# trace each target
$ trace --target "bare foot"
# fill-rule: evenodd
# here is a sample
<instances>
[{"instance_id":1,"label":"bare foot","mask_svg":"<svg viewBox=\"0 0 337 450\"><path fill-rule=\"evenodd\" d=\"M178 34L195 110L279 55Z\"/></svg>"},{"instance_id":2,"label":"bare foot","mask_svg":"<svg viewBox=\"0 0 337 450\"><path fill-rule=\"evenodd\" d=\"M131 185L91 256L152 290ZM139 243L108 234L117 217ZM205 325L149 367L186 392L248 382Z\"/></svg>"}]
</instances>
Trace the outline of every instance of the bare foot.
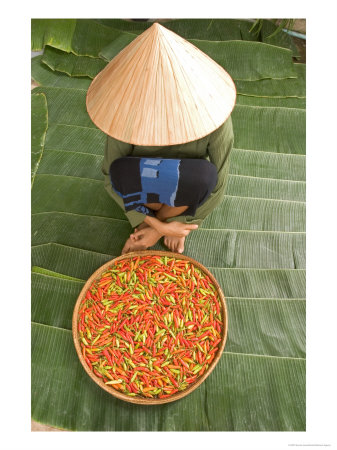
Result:
<instances>
[{"instance_id":1,"label":"bare foot","mask_svg":"<svg viewBox=\"0 0 337 450\"><path fill-rule=\"evenodd\" d=\"M184 251L184 247L185 237L165 236L164 239L164 243L170 250L174 252L181 253Z\"/></svg>"}]
</instances>

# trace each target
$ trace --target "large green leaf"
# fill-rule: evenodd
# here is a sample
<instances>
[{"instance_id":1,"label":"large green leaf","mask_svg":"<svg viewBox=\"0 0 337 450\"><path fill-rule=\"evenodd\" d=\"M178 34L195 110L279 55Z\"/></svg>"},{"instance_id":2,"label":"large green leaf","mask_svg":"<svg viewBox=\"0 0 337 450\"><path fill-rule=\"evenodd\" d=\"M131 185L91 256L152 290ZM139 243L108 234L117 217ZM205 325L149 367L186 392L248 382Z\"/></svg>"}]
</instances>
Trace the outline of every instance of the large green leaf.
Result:
<instances>
[{"instance_id":1,"label":"large green leaf","mask_svg":"<svg viewBox=\"0 0 337 450\"><path fill-rule=\"evenodd\" d=\"M61 50L79 55L97 57L101 49L115 38L119 40L120 49L132 40L137 35L149 27L153 23L136 24L126 21L116 20L69 19L32 19L31 26L32 33L31 40L31 48L36 51L42 49L46 45L52 46ZM216 41L241 40L256 41L260 40L278 47L283 47L291 50L294 56L298 56L298 51L290 36L283 31L272 38L267 37L277 28L269 21L264 21L261 36L250 33L251 23L243 20L223 19L179 19L161 23L166 27L187 39L210 40Z\"/></svg>"},{"instance_id":2,"label":"large green leaf","mask_svg":"<svg viewBox=\"0 0 337 450\"><path fill-rule=\"evenodd\" d=\"M112 397L92 382L84 371L77 357L73 343L71 331L61 328L32 323L32 397L40 399L32 403L32 415L36 420L51 423L62 428L73 430L112 431L214 431L233 430L240 431L269 430L302 430L306 427L302 412L305 408L304 382L305 378L305 360L301 358L285 358L226 352L209 378L196 390L182 401L156 406L130 405Z\"/></svg>"},{"instance_id":3,"label":"large green leaf","mask_svg":"<svg viewBox=\"0 0 337 450\"><path fill-rule=\"evenodd\" d=\"M57 174L101 180L102 178L101 166L102 160L102 156L87 154L81 155L80 152L76 152L68 151L65 155L65 151L59 150L46 150L45 156L39 168L39 174Z\"/></svg>"},{"instance_id":4,"label":"large green leaf","mask_svg":"<svg viewBox=\"0 0 337 450\"><path fill-rule=\"evenodd\" d=\"M190 40L193 44L208 55L227 70L233 79L238 80L260 80L266 78L273 78L277 79L288 78L296 78L297 75L292 62L292 54L290 50L257 42L233 41L220 42L216 41ZM249 73L245 73L247 66L249 69Z\"/></svg>"},{"instance_id":5,"label":"large green leaf","mask_svg":"<svg viewBox=\"0 0 337 450\"><path fill-rule=\"evenodd\" d=\"M94 57L98 57L99 51L110 42L121 34L120 30L115 30L89 19L32 19L31 28L31 37L32 43L31 47L33 51L37 51L41 50L47 45L51 46L69 53L70 52L78 55Z\"/></svg>"},{"instance_id":6,"label":"large green leaf","mask_svg":"<svg viewBox=\"0 0 337 450\"><path fill-rule=\"evenodd\" d=\"M293 52L295 57L299 57L299 52L295 45L293 41L287 33L282 30L278 33L274 34L277 27L274 23L269 20L263 20L263 25L260 32L259 39L266 43L283 47L291 48Z\"/></svg>"},{"instance_id":7,"label":"large green leaf","mask_svg":"<svg viewBox=\"0 0 337 450\"><path fill-rule=\"evenodd\" d=\"M42 266L49 270L78 278L84 280L88 279L95 270L106 262L119 255L112 255L95 252L54 243L44 244L32 246L32 266Z\"/></svg>"},{"instance_id":8,"label":"large green leaf","mask_svg":"<svg viewBox=\"0 0 337 450\"><path fill-rule=\"evenodd\" d=\"M34 51L42 50L46 44L56 47L68 52L72 51L71 42L76 26L76 19L32 19L31 24L31 49Z\"/></svg>"},{"instance_id":9,"label":"large green leaf","mask_svg":"<svg viewBox=\"0 0 337 450\"><path fill-rule=\"evenodd\" d=\"M186 243L186 254L208 266L225 267L235 267L242 268L247 267L272 269L277 268L304 268L304 259L305 241L303 233L269 232L222 229L212 229L199 228ZM32 220L32 229L34 230L32 238L32 246L52 242L102 253L120 254L124 243L131 231L130 225L124 220L104 217L58 212L33 213ZM158 249L164 249L160 244L156 244ZM215 247L210 254L207 249ZM273 254L273 260L269 257Z\"/></svg>"},{"instance_id":10,"label":"large green leaf","mask_svg":"<svg viewBox=\"0 0 337 450\"><path fill-rule=\"evenodd\" d=\"M246 105L278 107L291 108L306 109L306 102L305 98L285 97L264 97L243 95L239 94L237 97L237 104L242 105Z\"/></svg>"},{"instance_id":11,"label":"large green leaf","mask_svg":"<svg viewBox=\"0 0 337 450\"><path fill-rule=\"evenodd\" d=\"M306 129L305 124L306 114L304 110L300 109L278 108L236 105L232 115L235 137L235 147L241 149L260 150L290 154L305 154L305 145Z\"/></svg>"},{"instance_id":12,"label":"large green leaf","mask_svg":"<svg viewBox=\"0 0 337 450\"><path fill-rule=\"evenodd\" d=\"M87 90L92 80L87 77L75 78L77 77L70 77L63 73L59 72L55 72L46 65L41 62L43 55L39 55L33 58L32 57L31 68L31 78L35 81L40 85L54 87L59 87L81 89Z\"/></svg>"},{"instance_id":13,"label":"large green leaf","mask_svg":"<svg viewBox=\"0 0 337 450\"><path fill-rule=\"evenodd\" d=\"M293 68L296 72L296 78L288 78L281 80L272 78L255 81L235 80L236 89L239 94L244 95L260 97L273 97L280 98L285 97L302 98L306 97L305 81L306 73L306 64L294 64Z\"/></svg>"},{"instance_id":14,"label":"large green leaf","mask_svg":"<svg viewBox=\"0 0 337 450\"><path fill-rule=\"evenodd\" d=\"M57 124L68 125L97 129L87 113L85 106L86 91L81 89L64 88L54 87L38 87L33 90L34 94L42 92L47 96L48 110L48 118L49 124L53 125Z\"/></svg>"},{"instance_id":15,"label":"large green leaf","mask_svg":"<svg viewBox=\"0 0 337 450\"><path fill-rule=\"evenodd\" d=\"M31 171L32 185L34 180L39 164L41 160L44 148L45 141L45 137L48 124L47 111L47 106L46 99L45 95L41 93L32 95L31 122Z\"/></svg>"},{"instance_id":16,"label":"large green leaf","mask_svg":"<svg viewBox=\"0 0 337 450\"><path fill-rule=\"evenodd\" d=\"M250 31L252 24L249 20L227 19L176 19L172 20L157 21L165 27L187 39L195 39L221 41L232 40L246 40L250 41L257 40L278 46L292 49L294 56L298 56L298 51L291 37L286 33L282 31L273 37L272 39L268 38L277 28L271 21L264 20L260 35ZM151 22L135 22L118 19L94 19L98 22L116 29L133 33L140 34L153 24Z\"/></svg>"},{"instance_id":17,"label":"large green leaf","mask_svg":"<svg viewBox=\"0 0 337 450\"><path fill-rule=\"evenodd\" d=\"M65 280L78 281L83 281L83 280L67 275L61 274L57 272L41 267L33 265L32 269L32 273L35 274L40 274Z\"/></svg>"},{"instance_id":18,"label":"large green leaf","mask_svg":"<svg viewBox=\"0 0 337 450\"><path fill-rule=\"evenodd\" d=\"M140 431L216 431L237 430L248 431L305 430L305 154L305 111L297 108L257 106L265 92L268 97L287 97L287 93L302 100L304 77L296 84L271 83L241 85L253 102L253 106L237 105L232 115L235 135L235 147L231 153L230 172L226 195L222 203L186 241L185 253L207 266L219 282L226 296L229 316L228 338L225 351L213 373L198 389L183 400L159 407L146 407L131 405L113 398L93 383L81 367L75 351L70 330L73 307L84 282L98 267L119 254L131 228L121 210L105 192L101 167L106 136L92 124L86 112L85 95L90 79L70 77L60 72L53 72L36 57L32 65L32 74L42 86L33 90L33 129L40 130L36 142L43 142L43 154L37 167L32 193L32 417L40 422L69 430ZM81 38L83 53L93 48L89 32L87 42ZM47 103L48 116L42 114L36 96ZM48 117L48 123L41 127L41 117ZM154 248L165 249L159 242ZM76 39L71 39L72 50Z\"/></svg>"},{"instance_id":19,"label":"large green leaf","mask_svg":"<svg viewBox=\"0 0 337 450\"><path fill-rule=\"evenodd\" d=\"M293 154L305 154L305 111L299 109L289 108L249 106L237 105L232 114L235 137L235 147L240 149L261 150L273 152ZM35 93L43 92L46 96L48 104L48 111L49 123L53 125L58 124L97 129L87 114L85 104L86 94L85 90L51 87L38 87L34 89ZM273 130L272 134L269 130Z\"/></svg>"},{"instance_id":20,"label":"large green leaf","mask_svg":"<svg viewBox=\"0 0 337 450\"><path fill-rule=\"evenodd\" d=\"M106 63L102 60L98 58L92 58L66 53L51 47L46 47L44 55L36 57L32 59L32 78L39 83L45 86L81 89L87 89L90 84L90 80L105 67ZM237 103L242 104L264 106L279 106L299 108L305 108L305 81L303 77L305 69L299 66L305 66L302 64L295 64L298 78L272 79L265 79L253 81L249 81L235 80L237 92ZM249 66L247 66L247 76L249 76ZM66 73L71 77L64 76ZM275 96L276 92L280 96ZM233 60L233 64L237 63Z\"/></svg>"},{"instance_id":21,"label":"large green leaf","mask_svg":"<svg viewBox=\"0 0 337 450\"><path fill-rule=\"evenodd\" d=\"M32 59L32 75L34 80L38 81L42 80L44 86L53 86L57 83L60 83L60 87L69 87L82 88L86 89L90 83L87 79L82 80L75 77L90 77L91 79L105 67L106 63L98 58L89 58L66 53L48 46L47 45L43 55ZM269 106L285 106L304 107L305 103L305 64L294 64L292 70L296 70L296 78L286 78L282 79L268 78L253 81L249 81L240 79L235 81L237 92L239 96L237 100L240 103L248 102L256 104L266 101L275 102ZM229 65L233 67L238 66L234 71L240 72L240 77L246 76L248 80L256 75L257 66L256 61L246 58L242 55L243 62L239 61L237 57L233 58ZM270 75L269 63L266 69L263 65L263 61L259 62L261 72L264 77ZM52 75L54 74L47 69L50 68L54 71L66 73L75 79L73 83L71 78ZM240 43L239 53L246 50ZM243 99L242 96L255 97L252 99ZM107 49L116 44L114 40ZM245 45L249 50L249 42Z\"/></svg>"},{"instance_id":22,"label":"large green leaf","mask_svg":"<svg viewBox=\"0 0 337 450\"><path fill-rule=\"evenodd\" d=\"M105 194L103 182L90 179L71 176L57 175L38 175L35 184L32 194L32 213L59 211L88 215L118 218L125 221L125 216L122 210L109 196ZM67 203L63 200L67 196Z\"/></svg>"},{"instance_id":23,"label":"large green leaf","mask_svg":"<svg viewBox=\"0 0 337 450\"><path fill-rule=\"evenodd\" d=\"M248 91L265 90L273 91L273 86L278 80L283 79L283 84L279 83L279 92L287 89L287 83L290 82L290 90L292 85L291 80L296 80L298 75L289 50L256 42L238 41L225 41L227 42L191 40L194 45L199 48L226 69L235 80L245 80L247 85L243 85L243 93ZM124 39L118 37L101 50L100 55L104 59L81 56L66 52L47 46L41 61L50 68L67 74L71 76L85 76L93 78L104 68L106 64L122 50L131 40L130 38ZM249 88L249 81L262 80L266 82L261 88ZM268 82L272 77L273 83Z\"/></svg>"},{"instance_id":24,"label":"large green leaf","mask_svg":"<svg viewBox=\"0 0 337 450\"><path fill-rule=\"evenodd\" d=\"M92 78L105 66L104 62L98 58L92 58L77 56L73 54L69 54L47 47L45 51L44 55L36 57L32 59L32 78L40 84L46 86L50 86L80 89L88 89ZM295 64L294 67L297 74L297 78L273 79L265 79L253 81L235 80L238 97L237 98L237 103L243 105L270 106L278 106L300 108L305 108L305 64ZM61 74L66 72L70 77ZM53 70L57 71L56 75Z\"/></svg>"},{"instance_id":25,"label":"large green leaf","mask_svg":"<svg viewBox=\"0 0 337 450\"><path fill-rule=\"evenodd\" d=\"M259 299L269 298L282 299L305 299L305 271L296 269L250 269L252 268L241 269L237 268L209 267L211 271L216 277L225 292L226 297L245 298L249 297ZM46 243L48 244L34 245L32 248L32 264L36 266L43 266L50 270L85 280L99 267L108 261L114 258L117 254L100 253L96 251L90 251L66 245L54 243Z\"/></svg>"},{"instance_id":26,"label":"large green leaf","mask_svg":"<svg viewBox=\"0 0 337 450\"><path fill-rule=\"evenodd\" d=\"M74 153L78 152L96 156L102 159L102 157L106 140L106 135L96 128L67 124L61 124L55 123L54 125L50 124L45 142L45 146L46 150L53 150L57 151L60 150L64 152Z\"/></svg>"},{"instance_id":27,"label":"large green leaf","mask_svg":"<svg viewBox=\"0 0 337 450\"><path fill-rule=\"evenodd\" d=\"M72 53L66 53L60 50L47 46L46 46L43 53L42 62L52 70L66 73L67 75L79 77L83 76L93 78L106 66L106 62L99 58L84 56L77 56Z\"/></svg>"},{"instance_id":28,"label":"large green leaf","mask_svg":"<svg viewBox=\"0 0 337 450\"><path fill-rule=\"evenodd\" d=\"M200 229L228 229L241 230L300 233L304 231L305 213L305 203L298 201L293 201L252 197L243 192L246 196L226 195L223 201L204 221ZM105 193L103 183L93 180L67 176L39 175L33 190L32 210L33 214L58 211L80 215L93 216L98 219L105 218L124 220L121 210ZM252 193L250 187L241 183L239 188L247 189ZM73 220L82 221L81 216ZM64 217L64 220L71 220ZM67 202L63 201L67 197Z\"/></svg>"},{"instance_id":29,"label":"large green leaf","mask_svg":"<svg viewBox=\"0 0 337 450\"><path fill-rule=\"evenodd\" d=\"M248 176L234 175L230 174L228 180L227 191L227 195L236 196L242 196L262 198L270 198L278 200L286 200L298 202L305 202L305 182L299 181L294 181L278 179L259 178Z\"/></svg>"},{"instance_id":30,"label":"large green leaf","mask_svg":"<svg viewBox=\"0 0 337 450\"><path fill-rule=\"evenodd\" d=\"M63 208L69 211L74 211L110 217L116 217L120 209L116 209L115 204L108 195L104 195L103 182L88 177L89 170L87 166L85 177L76 176L78 169L78 165L71 165L70 170L64 163L53 170L52 164L58 164L56 159L48 159L46 155L56 153L61 155L63 153L46 150L45 159L52 163L44 171L42 164L39 170L39 174L36 178L34 190L34 197L32 207L32 212L40 212ZM217 216L222 216L224 209L229 208L228 214L233 213L231 203L233 197L240 197L242 206L256 208L261 212L262 207L267 215L268 209L274 209L278 208L291 214L291 210L299 215L303 211L304 205L298 202L305 202L305 183L301 182L284 180L266 179L236 175L229 175L227 190L227 196L224 201L224 205L218 208ZM95 198L101 197L101 201L90 201L91 196ZM276 203L267 199L283 200L283 203ZM67 204L64 204L64 195L68 196ZM55 175L59 168L61 175ZM253 200L243 199L250 196ZM47 170L54 173L50 174L45 173ZM93 176L97 174L95 169Z\"/></svg>"},{"instance_id":31,"label":"large green leaf","mask_svg":"<svg viewBox=\"0 0 337 450\"><path fill-rule=\"evenodd\" d=\"M257 177L271 178L298 181L304 181L306 177L305 159L305 155L299 154L291 154L277 153L270 151L256 151L245 149L234 148L231 154L230 172L233 174ZM237 136L235 140L239 140Z\"/></svg>"},{"instance_id":32,"label":"large green leaf","mask_svg":"<svg viewBox=\"0 0 337 450\"><path fill-rule=\"evenodd\" d=\"M305 301L300 299L266 299L228 298L227 305L232 321L226 346L226 352L235 352L288 357L305 357L305 342L303 338L305 326ZM74 300L79 294L85 282L68 279L52 272L53 276L49 276L47 271L39 273L37 269L32 274L32 321L38 323L71 330L72 326L72 312L74 305ZM226 290L226 283L221 287Z\"/></svg>"},{"instance_id":33,"label":"large green leaf","mask_svg":"<svg viewBox=\"0 0 337 450\"><path fill-rule=\"evenodd\" d=\"M196 40L188 40L220 65L223 66L233 79L238 80L246 80L250 81L268 78L282 79L285 78L296 78L297 76L292 60L292 55L290 50L261 43L256 42L238 41L214 41ZM116 48L113 41L100 51L100 55L109 62L117 53Z\"/></svg>"}]
</instances>

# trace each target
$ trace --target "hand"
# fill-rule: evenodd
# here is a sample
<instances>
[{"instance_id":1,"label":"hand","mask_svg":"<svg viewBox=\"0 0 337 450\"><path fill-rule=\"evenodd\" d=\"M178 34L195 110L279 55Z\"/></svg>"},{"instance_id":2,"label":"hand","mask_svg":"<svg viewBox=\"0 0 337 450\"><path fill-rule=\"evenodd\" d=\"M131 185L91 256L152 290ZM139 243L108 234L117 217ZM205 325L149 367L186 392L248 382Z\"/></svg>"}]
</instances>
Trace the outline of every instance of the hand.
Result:
<instances>
[{"instance_id":1,"label":"hand","mask_svg":"<svg viewBox=\"0 0 337 450\"><path fill-rule=\"evenodd\" d=\"M162 222L161 231L163 235L168 236L172 236L180 238L185 237L193 230L198 228L198 225L194 224L187 224L176 221L171 221L173 222L166 223Z\"/></svg>"},{"instance_id":2,"label":"hand","mask_svg":"<svg viewBox=\"0 0 337 450\"><path fill-rule=\"evenodd\" d=\"M146 248L145 246L132 240L130 236L125 243L121 253L122 255L130 252L142 250L145 250Z\"/></svg>"},{"instance_id":3,"label":"hand","mask_svg":"<svg viewBox=\"0 0 337 450\"><path fill-rule=\"evenodd\" d=\"M157 230L149 226L147 226L140 229L139 230L135 229L135 232L130 235L131 242L138 246L142 246L146 248L150 247L156 244L156 243L162 236Z\"/></svg>"}]
</instances>

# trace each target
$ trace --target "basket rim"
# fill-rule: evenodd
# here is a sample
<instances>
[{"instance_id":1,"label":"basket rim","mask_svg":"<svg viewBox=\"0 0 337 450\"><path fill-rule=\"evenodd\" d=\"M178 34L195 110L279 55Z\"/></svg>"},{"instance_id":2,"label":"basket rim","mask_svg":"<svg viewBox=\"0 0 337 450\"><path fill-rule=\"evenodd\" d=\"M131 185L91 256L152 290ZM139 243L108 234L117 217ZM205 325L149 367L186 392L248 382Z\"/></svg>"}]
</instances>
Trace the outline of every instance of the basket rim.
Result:
<instances>
[{"instance_id":1,"label":"basket rim","mask_svg":"<svg viewBox=\"0 0 337 450\"><path fill-rule=\"evenodd\" d=\"M201 385L214 369L218 362L223 352L227 340L228 322L228 315L226 301L225 297L220 286L212 273L205 267L201 263L186 255L167 251L155 250L144 250L129 253L116 257L100 266L89 278L84 285L76 301L72 318L72 334L75 347L77 354L84 369L91 379L103 389L113 396L121 400L136 404L149 405L163 404L178 400L184 397L192 392ZM223 325L221 335L221 342L214 358L206 371L193 383L189 387L170 396L162 399L158 398L136 397L126 395L107 385L92 372L84 359L81 349L78 328L78 317L79 307L83 298L86 294L89 287L96 278L109 267L113 264L121 260L141 256L157 256L167 256L173 258L187 260L197 267L209 276L215 286L222 311L222 315Z\"/></svg>"}]
</instances>

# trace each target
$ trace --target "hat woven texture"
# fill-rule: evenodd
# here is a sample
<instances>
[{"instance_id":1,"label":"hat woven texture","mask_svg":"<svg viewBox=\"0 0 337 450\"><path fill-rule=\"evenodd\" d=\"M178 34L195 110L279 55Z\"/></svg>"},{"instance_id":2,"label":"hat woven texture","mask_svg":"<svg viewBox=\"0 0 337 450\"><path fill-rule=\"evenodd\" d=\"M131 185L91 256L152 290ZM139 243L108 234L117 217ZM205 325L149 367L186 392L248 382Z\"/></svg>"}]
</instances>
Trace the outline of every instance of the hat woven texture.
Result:
<instances>
[{"instance_id":1,"label":"hat woven texture","mask_svg":"<svg viewBox=\"0 0 337 450\"><path fill-rule=\"evenodd\" d=\"M224 123L234 108L236 97L236 90L233 80L222 67L192 44L158 23L154 24L137 37L116 56L110 62L94 79L88 89L86 101L88 113L95 125L105 133L118 140L136 145L157 146L182 144L199 139L211 133Z\"/></svg>"}]
</instances>

